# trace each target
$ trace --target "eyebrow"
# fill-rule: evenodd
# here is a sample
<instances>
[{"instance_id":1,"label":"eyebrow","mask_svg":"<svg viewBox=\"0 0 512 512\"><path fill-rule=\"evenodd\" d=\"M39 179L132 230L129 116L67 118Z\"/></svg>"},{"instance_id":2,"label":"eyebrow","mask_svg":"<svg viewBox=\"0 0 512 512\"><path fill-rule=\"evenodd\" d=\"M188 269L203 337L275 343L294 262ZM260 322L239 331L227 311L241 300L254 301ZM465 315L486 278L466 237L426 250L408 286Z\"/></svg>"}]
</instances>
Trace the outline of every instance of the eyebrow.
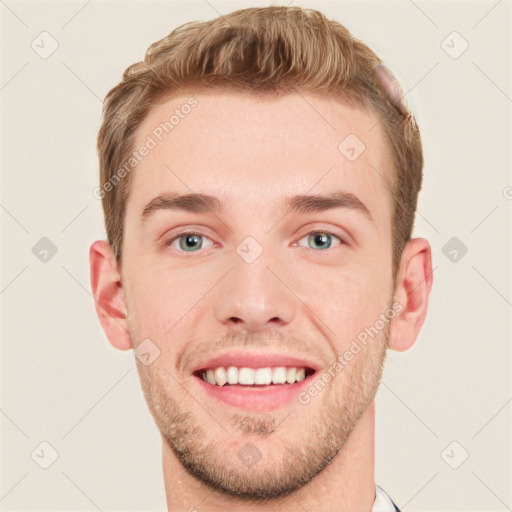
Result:
<instances>
[{"instance_id":1,"label":"eyebrow","mask_svg":"<svg viewBox=\"0 0 512 512\"><path fill-rule=\"evenodd\" d=\"M323 195L319 194L315 195L297 195L286 199L285 204L285 213L305 213L326 211L332 209L340 208L358 211L364 215L369 220L374 222L369 210L363 202L358 197L353 194L340 191L337 191L332 193Z\"/></svg>"},{"instance_id":2,"label":"eyebrow","mask_svg":"<svg viewBox=\"0 0 512 512\"><path fill-rule=\"evenodd\" d=\"M339 191L328 194L304 195L297 195L285 198L283 213L307 213L318 212L341 208L358 211L371 222L375 222L365 204L353 194ZM215 214L224 212L223 203L216 196L200 193L181 194L168 192L161 194L150 201L144 208L140 216L143 221L157 211L182 211L194 213L204 213L211 212Z\"/></svg>"},{"instance_id":3,"label":"eyebrow","mask_svg":"<svg viewBox=\"0 0 512 512\"><path fill-rule=\"evenodd\" d=\"M204 213L210 211L215 213L219 213L223 211L223 206L219 199L210 195L199 193L184 194L172 193L163 193L151 200L144 208L141 215L142 221L156 211L167 210L184 211L194 213Z\"/></svg>"}]
</instances>

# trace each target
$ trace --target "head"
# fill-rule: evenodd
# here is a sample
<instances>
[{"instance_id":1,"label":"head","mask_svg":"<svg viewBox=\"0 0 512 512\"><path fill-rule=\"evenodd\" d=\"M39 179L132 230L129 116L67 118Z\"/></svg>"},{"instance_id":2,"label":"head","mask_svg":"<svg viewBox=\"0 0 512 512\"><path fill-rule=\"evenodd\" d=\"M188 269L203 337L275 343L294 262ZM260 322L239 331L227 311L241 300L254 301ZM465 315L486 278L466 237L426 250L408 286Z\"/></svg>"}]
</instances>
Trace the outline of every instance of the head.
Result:
<instances>
[{"instance_id":1,"label":"head","mask_svg":"<svg viewBox=\"0 0 512 512\"><path fill-rule=\"evenodd\" d=\"M157 357L149 365L137 360L142 389L164 440L188 473L226 493L251 498L283 496L305 484L323 469L342 448L377 392L387 348L404 351L414 343L425 317L432 279L429 242L411 237L422 174L423 158L418 126L391 78L382 75L381 58L338 23L327 19L320 12L291 6L243 9L210 21L185 24L149 47L144 60L127 68L122 81L107 94L98 141L102 201L108 242L96 242L91 249L91 281L101 322L111 344L122 350L148 345ZM248 352L300 357L308 371L299 396L281 407L244 408L233 405L211 406L200 371L213 364L211 358ZM262 457L249 473L238 455L251 441ZM325 383L315 399L304 403L313 384Z\"/></svg>"}]
</instances>

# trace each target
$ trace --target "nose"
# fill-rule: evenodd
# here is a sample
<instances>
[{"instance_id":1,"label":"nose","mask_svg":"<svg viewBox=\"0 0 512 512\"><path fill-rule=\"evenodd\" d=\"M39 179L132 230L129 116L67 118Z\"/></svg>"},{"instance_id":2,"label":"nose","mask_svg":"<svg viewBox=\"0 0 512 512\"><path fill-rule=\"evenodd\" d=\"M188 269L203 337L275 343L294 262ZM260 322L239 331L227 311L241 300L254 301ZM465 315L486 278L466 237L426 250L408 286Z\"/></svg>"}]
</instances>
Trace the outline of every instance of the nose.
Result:
<instances>
[{"instance_id":1,"label":"nose","mask_svg":"<svg viewBox=\"0 0 512 512\"><path fill-rule=\"evenodd\" d=\"M232 269L220 283L215 291L214 313L218 321L232 329L236 326L236 330L258 331L278 326L282 327L292 322L296 311L298 299L286 284L289 273L284 272L275 260L262 255L255 261L251 263L246 262L235 253Z\"/></svg>"}]
</instances>

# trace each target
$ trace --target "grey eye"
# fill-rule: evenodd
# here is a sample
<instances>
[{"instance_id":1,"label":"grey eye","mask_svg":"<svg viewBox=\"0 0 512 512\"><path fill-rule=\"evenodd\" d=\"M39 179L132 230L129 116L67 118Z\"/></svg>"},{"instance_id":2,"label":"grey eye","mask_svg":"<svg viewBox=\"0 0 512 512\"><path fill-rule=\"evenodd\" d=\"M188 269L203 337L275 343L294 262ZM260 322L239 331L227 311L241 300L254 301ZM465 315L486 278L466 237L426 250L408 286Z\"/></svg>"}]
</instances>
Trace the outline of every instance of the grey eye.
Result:
<instances>
[{"instance_id":1,"label":"grey eye","mask_svg":"<svg viewBox=\"0 0 512 512\"><path fill-rule=\"evenodd\" d=\"M323 250L331 248L333 238L337 240L341 243L342 242L340 238L331 233L322 231L315 231L308 234L300 240L308 239L307 240L309 248L311 248ZM313 243L313 246L309 245Z\"/></svg>"}]
</instances>

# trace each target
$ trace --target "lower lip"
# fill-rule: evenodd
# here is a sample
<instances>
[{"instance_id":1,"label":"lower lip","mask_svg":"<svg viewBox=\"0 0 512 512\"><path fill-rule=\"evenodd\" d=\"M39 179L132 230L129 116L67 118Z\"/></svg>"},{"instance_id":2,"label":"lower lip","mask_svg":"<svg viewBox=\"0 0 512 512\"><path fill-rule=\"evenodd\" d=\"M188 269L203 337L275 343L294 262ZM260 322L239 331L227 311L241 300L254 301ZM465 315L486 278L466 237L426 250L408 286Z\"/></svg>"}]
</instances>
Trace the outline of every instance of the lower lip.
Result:
<instances>
[{"instance_id":1,"label":"lower lip","mask_svg":"<svg viewBox=\"0 0 512 512\"><path fill-rule=\"evenodd\" d=\"M304 380L291 384L258 386L228 385L220 386L210 384L194 374L194 378L207 395L223 403L239 408L255 411L269 411L277 409L297 398L298 394L306 388L311 382L312 375L307 376Z\"/></svg>"}]
</instances>

